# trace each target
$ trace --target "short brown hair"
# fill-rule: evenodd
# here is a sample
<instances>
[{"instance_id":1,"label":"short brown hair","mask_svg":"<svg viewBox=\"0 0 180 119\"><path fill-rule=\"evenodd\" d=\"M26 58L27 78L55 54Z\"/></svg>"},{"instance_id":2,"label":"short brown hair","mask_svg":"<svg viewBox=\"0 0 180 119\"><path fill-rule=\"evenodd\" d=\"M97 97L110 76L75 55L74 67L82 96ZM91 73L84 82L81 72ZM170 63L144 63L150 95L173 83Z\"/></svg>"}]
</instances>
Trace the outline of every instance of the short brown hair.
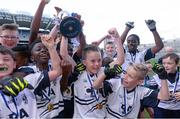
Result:
<instances>
[{"instance_id":1,"label":"short brown hair","mask_svg":"<svg viewBox=\"0 0 180 119\"><path fill-rule=\"evenodd\" d=\"M170 59L173 59L177 65L179 62L179 56L177 54L173 53L168 53L162 57L162 60L167 58L170 57Z\"/></svg>"},{"instance_id":2,"label":"short brown hair","mask_svg":"<svg viewBox=\"0 0 180 119\"><path fill-rule=\"evenodd\" d=\"M91 45L86 45L84 49L83 48L82 59L85 60L86 58L87 53L89 53L91 51L95 52L99 52L101 55L101 53L100 49L96 46L89 44Z\"/></svg>"},{"instance_id":3,"label":"short brown hair","mask_svg":"<svg viewBox=\"0 0 180 119\"><path fill-rule=\"evenodd\" d=\"M4 24L0 27L0 31L7 30L18 30L19 25L15 24Z\"/></svg>"},{"instance_id":4,"label":"short brown hair","mask_svg":"<svg viewBox=\"0 0 180 119\"><path fill-rule=\"evenodd\" d=\"M0 46L0 53L2 53L4 55L9 55L14 59L12 60L16 61L15 55L13 51L12 50L5 47L1 45Z\"/></svg>"}]
</instances>

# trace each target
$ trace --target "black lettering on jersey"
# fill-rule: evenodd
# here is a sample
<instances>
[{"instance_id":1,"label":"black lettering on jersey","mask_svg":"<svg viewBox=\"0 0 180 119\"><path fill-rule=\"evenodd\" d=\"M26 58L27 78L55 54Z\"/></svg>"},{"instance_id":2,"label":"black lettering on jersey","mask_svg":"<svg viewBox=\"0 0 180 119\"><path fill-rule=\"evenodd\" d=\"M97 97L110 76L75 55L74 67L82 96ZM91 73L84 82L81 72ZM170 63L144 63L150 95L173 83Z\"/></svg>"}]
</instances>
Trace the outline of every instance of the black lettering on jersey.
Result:
<instances>
[{"instance_id":1,"label":"black lettering on jersey","mask_svg":"<svg viewBox=\"0 0 180 119\"><path fill-rule=\"evenodd\" d=\"M88 93L90 93L90 96L93 97L95 96L94 91L95 90L91 87L92 88L87 88L86 91Z\"/></svg>"},{"instance_id":2,"label":"black lettering on jersey","mask_svg":"<svg viewBox=\"0 0 180 119\"><path fill-rule=\"evenodd\" d=\"M121 105L122 113L123 114L125 114L125 105L123 104Z\"/></svg>"},{"instance_id":3,"label":"black lettering on jersey","mask_svg":"<svg viewBox=\"0 0 180 119\"><path fill-rule=\"evenodd\" d=\"M42 92L37 95L41 97L41 100L48 100L49 97L51 100L51 97L54 97L55 95L55 93L53 89L51 87L49 92L49 88L45 88L47 89L44 89L41 91ZM47 97L48 97L48 98L47 99Z\"/></svg>"},{"instance_id":4,"label":"black lettering on jersey","mask_svg":"<svg viewBox=\"0 0 180 119\"><path fill-rule=\"evenodd\" d=\"M132 110L132 106L129 106L127 110L128 112Z\"/></svg>"},{"instance_id":5,"label":"black lettering on jersey","mask_svg":"<svg viewBox=\"0 0 180 119\"><path fill-rule=\"evenodd\" d=\"M126 109L124 104L121 105L122 113L122 114L126 114L125 111L126 113ZM128 112L130 112L132 110L132 106L128 106L127 111ZM127 106L127 105L126 104L126 106Z\"/></svg>"},{"instance_id":6,"label":"black lettering on jersey","mask_svg":"<svg viewBox=\"0 0 180 119\"><path fill-rule=\"evenodd\" d=\"M29 117L29 116L24 109L20 109L20 118Z\"/></svg>"},{"instance_id":7,"label":"black lettering on jersey","mask_svg":"<svg viewBox=\"0 0 180 119\"><path fill-rule=\"evenodd\" d=\"M50 96L51 95L55 95L55 93L53 89L51 88Z\"/></svg>"},{"instance_id":8,"label":"black lettering on jersey","mask_svg":"<svg viewBox=\"0 0 180 119\"><path fill-rule=\"evenodd\" d=\"M13 114L9 114L9 118L18 118L18 115L15 113L11 113Z\"/></svg>"},{"instance_id":9,"label":"black lettering on jersey","mask_svg":"<svg viewBox=\"0 0 180 119\"><path fill-rule=\"evenodd\" d=\"M13 113L9 115L9 118L18 118L18 116L21 118L29 117L29 116L23 108L21 110L20 108L19 115L17 113L13 112Z\"/></svg>"},{"instance_id":10,"label":"black lettering on jersey","mask_svg":"<svg viewBox=\"0 0 180 119\"><path fill-rule=\"evenodd\" d=\"M50 87L50 91L49 93L49 88L47 88L43 90L48 96L53 95L55 95L55 93L53 89L51 88Z\"/></svg>"}]
</instances>

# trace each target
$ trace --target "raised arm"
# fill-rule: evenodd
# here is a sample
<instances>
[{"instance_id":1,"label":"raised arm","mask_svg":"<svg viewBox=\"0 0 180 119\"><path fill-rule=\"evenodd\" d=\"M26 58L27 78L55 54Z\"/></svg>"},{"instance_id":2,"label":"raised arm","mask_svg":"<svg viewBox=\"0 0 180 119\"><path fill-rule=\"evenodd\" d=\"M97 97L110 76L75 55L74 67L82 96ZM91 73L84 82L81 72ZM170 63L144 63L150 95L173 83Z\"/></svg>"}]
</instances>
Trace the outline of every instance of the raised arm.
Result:
<instances>
[{"instance_id":1,"label":"raised arm","mask_svg":"<svg viewBox=\"0 0 180 119\"><path fill-rule=\"evenodd\" d=\"M54 39L53 39L48 35L43 35L41 39L43 44L46 46L49 52L50 57L52 64L52 70L48 72L49 78L50 80L54 80L59 76L62 74L62 69L60 65L61 61L59 56L56 50L55 45Z\"/></svg>"},{"instance_id":2,"label":"raised arm","mask_svg":"<svg viewBox=\"0 0 180 119\"><path fill-rule=\"evenodd\" d=\"M98 89L102 87L103 85L104 80L108 80L112 78L113 78L119 74L123 72L121 65L116 64L116 65L113 66L113 68L107 67L105 67L104 71L99 74L97 78L93 83L93 88Z\"/></svg>"},{"instance_id":3,"label":"raised arm","mask_svg":"<svg viewBox=\"0 0 180 119\"><path fill-rule=\"evenodd\" d=\"M72 70L72 66L71 63L67 60L68 59L62 58L61 64L62 70L62 79L60 80L61 90L62 92L65 91L68 85L68 79Z\"/></svg>"},{"instance_id":4,"label":"raised arm","mask_svg":"<svg viewBox=\"0 0 180 119\"><path fill-rule=\"evenodd\" d=\"M125 29L121 35L121 40L123 45L129 32L133 27L134 29L134 22L127 22L126 25Z\"/></svg>"},{"instance_id":5,"label":"raised arm","mask_svg":"<svg viewBox=\"0 0 180 119\"><path fill-rule=\"evenodd\" d=\"M97 47L106 39L110 39L112 37L108 34L104 36L98 40L96 41L94 41L90 44L97 46Z\"/></svg>"},{"instance_id":6,"label":"raised arm","mask_svg":"<svg viewBox=\"0 0 180 119\"><path fill-rule=\"evenodd\" d=\"M62 36L60 48L60 53L61 57L63 57L67 59L72 65L73 69L76 64L74 60L73 60L71 56L69 56L68 51L68 39L66 37Z\"/></svg>"},{"instance_id":7,"label":"raised arm","mask_svg":"<svg viewBox=\"0 0 180 119\"><path fill-rule=\"evenodd\" d=\"M162 71L157 73L159 77L161 80L161 85L160 90L158 94L158 99L163 100L168 100L170 98L169 87L168 89L167 78L167 71L166 73L165 69Z\"/></svg>"},{"instance_id":8,"label":"raised arm","mask_svg":"<svg viewBox=\"0 0 180 119\"><path fill-rule=\"evenodd\" d=\"M161 85L160 90L158 94L158 97L157 98L161 100L168 100L170 96L169 90L168 86L167 81L168 76L166 71L164 67L160 64L159 64L154 60L150 60L150 64L152 65L152 69L158 76L160 80L161 78Z\"/></svg>"},{"instance_id":9,"label":"raised arm","mask_svg":"<svg viewBox=\"0 0 180 119\"><path fill-rule=\"evenodd\" d=\"M153 20L147 20L145 21L149 29L152 33L155 41L155 46L152 47L151 50L153 54L155 54L161 50L164 46L163 42L162 41L158 32L157 31L156 26L156 22Z\"/></svg>"},{"instance_id":10,"label":"raised arm","mask_svg":"<svg viewBox=\"0 0 180 119\"><path fill-rule=\"evenodd\" d=\"M83 50L86 45L86 41L85 36L83 32L81 32L78 36L80 43L80 44L76 52L76 55L80 58L82 58L82 52Z\"/></svg>"},{"instance_id":11,"label":"raised arm","mask_svg":"<svg viewBox=\"0 0 180 119\"><path fill-rule=\"evenodd\" d=\"M124 62L124 58L125 56L123 47L122 43L121 38L119 35L118 30L117 32L116 28L113 28L108 31L111 36L114 40L115 45L116 43L117 51L117 59L111 63L110 62L110 67L111 67L116 64L122 65Z\"/></svg>"},{"instance_id":12,"label":"raised arm","mask_svg":"<svg viewBox=\"0 0 180 119\"><path fill-rule=\"evenodd\" d=\"M44 9L46 4L48 4L50 0L41 0L41 1L35 14L31 23L30 29L29 44L31 44L37 37L39 30L41 22L41 20L43 12Z\"/></svg>"},{"instance_id":13,"label":"raised arm","mask_svg":"<svg viewBox=\"0 0 180 119\"><path fill-rule=\"evenodd\" d=\"M168 100L170 97L170 95L168 87L167 80L161 80L161 86L160 90L158 94L158 99L163 100Z\"/></svg>"},{"instance_id":14,"label":"raised arm","mask_svg":"<svg viewBox=\"0 0 180 119\"><path fill-rule=\"evenodd\" d=\"M58 34L59 28L60 27L56 24L51 30L50 34L48 34L52 37L50 38L56 39Z\"/></svg>"},{"instance_id":15,"label":"raised arm","mask_svg":"<svg viewBox=\"0 0 180 119\"><path fill-rule=\"evenodd\" d=\"M74 17L78 19L79 20L81 24L82 30L78 36L77 35L77 39L79 39L80 44L76 52L76 54L81 60L82 56L82 51L86 45L86 37L83 32L84 21L81 19L81 15L77 13L76 12Z\"/></svg>"}]
</instances>

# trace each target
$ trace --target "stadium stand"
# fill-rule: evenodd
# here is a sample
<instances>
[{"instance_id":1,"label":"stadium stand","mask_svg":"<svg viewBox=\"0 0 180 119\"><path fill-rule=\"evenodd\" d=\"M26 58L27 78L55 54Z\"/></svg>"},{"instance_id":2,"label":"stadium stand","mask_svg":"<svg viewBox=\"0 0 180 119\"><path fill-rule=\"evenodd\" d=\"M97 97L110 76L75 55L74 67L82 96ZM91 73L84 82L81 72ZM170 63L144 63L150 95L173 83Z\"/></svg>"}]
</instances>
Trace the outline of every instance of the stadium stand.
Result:
<instances>
[{"instance_id":1,"label":"stadium stand","mask_svg":"<svg viewBox=\"0 0 180 119\"><path fill-rule=\"evenodd\" d=\"M4 9L0 9L0 25L4 24L5 23L15 23L19 25L20 41L20 43L24 44L25 42L26 44L30 33L30 26L33 18L34 17L26 13L21 12L20 14L20 12L15 14L10 13L9 11ZM41 22L40 31L38 32L43 33L47 33L52 29L54 25L53 20L53 18L48 17L44 17L43 15Z\"/></svg>"}]
</instances>

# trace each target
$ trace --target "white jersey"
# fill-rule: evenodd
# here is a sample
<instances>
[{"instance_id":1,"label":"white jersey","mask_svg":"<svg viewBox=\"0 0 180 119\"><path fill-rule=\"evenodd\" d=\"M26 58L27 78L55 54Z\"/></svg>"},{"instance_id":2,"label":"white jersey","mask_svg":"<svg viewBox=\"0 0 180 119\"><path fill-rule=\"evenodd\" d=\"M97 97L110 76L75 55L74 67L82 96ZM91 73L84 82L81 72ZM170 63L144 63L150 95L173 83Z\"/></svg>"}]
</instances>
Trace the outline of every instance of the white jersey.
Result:
<instances>
[{"instance_id":1,"label":"white jersey","mask_svg":"<svg viewBox=\"0 0 180 119\"><path fill-rule=\"evenodd\" d=\"M39 117L37 113L37 108L35 96L32 90L26 89L23 90L23 91L18 94L19 95L15 97L9 96L6 95L1 92L0 93L0 119L14 118L18 118L18 119L22 118L31 119L38 119Z\"/></svg>"},{"instance_id":2,"label":"white jersey","mask_svg":"<svg viewBox=\"0 0 180 119\"><path fill-rule=\"evenodd\" d=\"M43 77L40 78L43 80L44 84L40 84L36 81L38 80L31 80L31 83L36 84L38 88L36 89L35 90L35 94L37 102L38 113L41 119L42 118L52 118L58 115L64 108L64 104L62 94L60 90L60 81L61 77L59 77L55 80L50 82L49 80L48 73L49 72L44 72ZM33 72L40 72L36 66L27 66L30 67L35 71ZM31 73L29 76L30 80L31 78ZM49 84L47 85L43 85L45 84Z\"/></svg>"},{"instance_id":3,"label":"white jersey","mask_svg":"<svg viewBox=\"0 0 180 119\"><path fill-rule=\"evenodd\" d=\"M105 109L106 99L102 97L102 96L99 92L99 91L92 88L93 82L97 77L96 75L95 75L91 77L87 71L83 71L78 77L78 80L74 82L74 113L73 118L93 118L95 119L100 118L104 118L105 116Z\"/></svg>"},{"instance_id":4,"label":"white jersey","mask_svg":"<svg viewBox=\"0 0 180 119\"><path fill-rule=\"evenodd\" d=\"M158 107L165 109L172 110L180 110L180 101L178 101L174 98L176 97L169 97L171 98L167 101L160 101ZM179 77L180 73L178 71L176 75L175 81L176 82L172 83L167 80L168 84L169 91L173 94L175 92L179 92L180 90L180 84ZM159 79L158 75L156 75L154 76L155 80L159 86L160 89L161 86L161 82L160 84L161 80L162 79Z\"/></svg>"},{"instance_id":5,"label":"white jersey","mask_svg":"<svg viewBox=\"0 0 180 119\"><path fill-rule=\"evenodd\" d=\"M127 90L121 83L122 79L120 78L118 79L110 79L109 81L112 85L112 87L113 93L112 93L108 96L107 107L107 118L137 118L140 108L141 103L140 101L144 98L150 96L153 91L148 88L140 86L137 86L133 91L127 92Z\"/></svg>"},{"instance_id":6,"label":"white jersey","mask_svg":"<svg viewBox=\"0 0 180 119\"><path fill-rule=\"evenodd\" d=\"M10 96L5 95L2 93L1 92L0 99L0 117L3 118L30 118L28 119L35 118L39 118L39 114L37 112L37 104L36 99L34 93L35 89L39 87L37 86L44 80L42 80L43 78L44 77L43 73L35 73L33 74L27 75L27 76L23 78L28 81L34 88L33 90L25 89L18 94L19 95L13 98ZM38 78L41 77L42 77L42 78Z\"/></svg>"},{"instance_id":7,"label":"white jersey","mask_svg":"<svg viewBox=\"0 0 180 119\"><path fill-rule=\"evenodd\" d=\"M137 51L135 55L134 56L131 52L130 54L126 49L125 56L125 61L122 65L122 67L125 71L126 70L130 63L134 63L132 64L137 63L144 63L144 61L145 63L144 58L146 54L148 49L145 49L145 50L138 52Z\"/></svg>"}]
</instances>

